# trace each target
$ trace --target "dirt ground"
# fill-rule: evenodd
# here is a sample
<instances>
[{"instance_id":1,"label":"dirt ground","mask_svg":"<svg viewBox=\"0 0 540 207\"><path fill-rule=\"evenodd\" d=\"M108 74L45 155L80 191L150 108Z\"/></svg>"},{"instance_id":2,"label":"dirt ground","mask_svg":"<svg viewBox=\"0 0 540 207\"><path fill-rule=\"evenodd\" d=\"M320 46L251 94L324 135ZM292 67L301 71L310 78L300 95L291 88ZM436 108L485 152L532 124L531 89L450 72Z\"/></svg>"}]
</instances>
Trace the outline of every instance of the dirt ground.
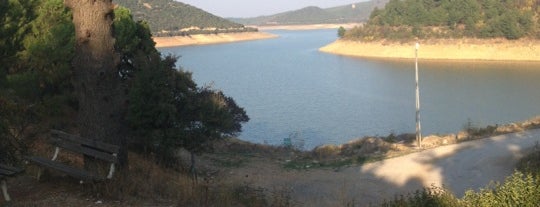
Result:
<instances>
[{"instance_id":1,"label":"dirt ground","mask_svg":"<svg viewBox=\"0 0 540 207\"><path fill-rule=\"evenodd\" d=\"M295 157L294 152L264 153L259 148L257 156L249 155L233 155L216 154L202 157L199 168L218 168L220 181L234 185L245 185L255 189L264 189L269 197L277 194L288 195L296 206L346 206L353 203L357 206L377 205L386 199L391 199L398 194L406 194L425 187L436 186L444 186L461 197L467 189L477 190L492 181L502 181L513 172L517 161L526 154L538 147L540 140L540 128L521 132L501 135L488 138L437 147L398 157L362 164L349 164L337 167L308 167L301 169L289 169L284 167L290 157ZM27 174L8 181L10 194L15 201L14 206L50 206L55 204L69 206L175 206L174 202L154 200L117 200L100 195L96 195L87 189L89 185L78 185L76 181L66 177L51 177L45 182L37 182L30 171ZM2 199L0 206L4 204Z\"/></svg>"},{"instance_id":2,"label":"dirt ground","mask_svg":"<svg viewBox=\"0 0 540 207\"><path fill-rule=\"evenodd\" d=\"M266 189L281 190L286 190L291 193L292 199L302 206L343 206L352 202L360 206L367 206L380 203L386 199L392 199L397 194L405 194L422 188L431 186L446 187L460 197L469 189L477 190L485 186L491 181L504 181L505 177L512 174L518 160L536 147L540 139L540 130L536 129L524 132L502 135L484 139L443 146L399 157L357 166L352 166L339 169L324 169L288 170L283 168L283 161L261 158L255 158L251 160L242 167L230 168L227 173L229 182L245 183Z\"/></svg>"}]
</instances>

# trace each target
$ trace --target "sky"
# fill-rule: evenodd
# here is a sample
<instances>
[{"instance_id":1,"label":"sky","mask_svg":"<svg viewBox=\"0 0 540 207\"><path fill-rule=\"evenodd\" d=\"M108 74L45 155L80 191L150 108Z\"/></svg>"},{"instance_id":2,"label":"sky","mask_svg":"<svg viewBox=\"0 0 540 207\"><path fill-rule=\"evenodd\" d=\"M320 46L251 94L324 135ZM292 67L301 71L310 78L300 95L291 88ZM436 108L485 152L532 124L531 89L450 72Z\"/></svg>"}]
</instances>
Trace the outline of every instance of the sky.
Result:
<instances>
[{"instance_id":1,"label":"sky","mask_svg":"<svg viewBox=\"0 0 540 207\"><path fill-rule=\"evenodd\" d=\"M322 8L326 8L361 2L367 0L176 0L184 3L197 7L218 16L227 18L230 17L255 17L263 15L270 15L287 11L295 10L310 6L317 6Z\"/></svg>"}]
</instances>

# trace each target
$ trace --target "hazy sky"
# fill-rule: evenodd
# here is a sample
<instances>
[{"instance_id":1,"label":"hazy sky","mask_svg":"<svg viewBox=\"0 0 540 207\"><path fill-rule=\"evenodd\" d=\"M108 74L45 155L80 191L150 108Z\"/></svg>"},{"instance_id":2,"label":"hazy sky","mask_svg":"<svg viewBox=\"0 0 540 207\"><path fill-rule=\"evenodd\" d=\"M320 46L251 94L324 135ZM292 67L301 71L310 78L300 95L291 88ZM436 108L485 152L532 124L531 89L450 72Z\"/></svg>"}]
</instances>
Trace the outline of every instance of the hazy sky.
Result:
<instances>
[{"instance_id":1,"label":"hazy sky","mask_svg":"<svg viewBox=\"0 0 540 207\"><path fill-rule=\"evenodd\" d=\"M317 6L323 8L333 7L365 1L367 0L176 0L194 6L221 17L254 17L264 15L269 15L292 10L300 9L309 6Z\"/></svg>"}]
</instances>

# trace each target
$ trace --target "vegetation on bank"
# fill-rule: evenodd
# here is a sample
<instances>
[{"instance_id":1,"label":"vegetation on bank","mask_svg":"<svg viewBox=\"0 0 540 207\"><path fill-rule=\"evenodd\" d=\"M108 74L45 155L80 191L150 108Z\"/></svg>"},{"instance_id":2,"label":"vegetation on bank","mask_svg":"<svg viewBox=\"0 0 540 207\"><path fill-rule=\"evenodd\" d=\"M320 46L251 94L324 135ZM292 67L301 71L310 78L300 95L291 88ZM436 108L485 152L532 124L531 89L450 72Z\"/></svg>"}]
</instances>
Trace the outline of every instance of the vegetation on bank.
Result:
<instances>
[{"instance_id":1,"label":"vegetation on bank","mask_svg":"<svg viewBox=\"0 0 540 207\"><path fill-rule=\"evenodd\" d=\"M368 21L364 26L354 28L346 32L344 39L368 41L385 39L392 40L402 40L442 38L495 38L518 39L526 37L531 38L540 38L539 20L540 2L532 0L517 1L519 0L501 1L489 0L485 1L475 0L460 0L456 1L446 0L392 0L382 9L376 9L372 12Z\"/></svg>"},{"instance_id":2,"label":"vegetation on bank","mask_svg":"<svg viewBox=\"0 0 540 207\"><path fill-rule=\"evenodd\" d=\"M200 9L184 3L172 0L150 0L146 1L118 0L113 2L131 10L135 20L148 22L150 29L155 36L184 36L198 34L234 33L237 32L253 32L258 30L255 28L245 27L245 26L214 15Z\"/></svg>"},{"instance_id":3,"label":"vegetation on bank","mask_svg":"<svg viewBox=\"0 0 540 207\"><path fill-rule=\"evenodd\" d=\"M540 205L540 173L540 152L537 148L536 151L523 158L518 165L517 170L502 183L493 182L476 192L472 190L467 191L462 198L458 198L447 189L434 187L416 191L416 192L398 196L392 200L386 201L380 206L387 207L425 207L429 206L452 207L502 207L525 206L535 207Z\"/></svg>"}]
</instances>

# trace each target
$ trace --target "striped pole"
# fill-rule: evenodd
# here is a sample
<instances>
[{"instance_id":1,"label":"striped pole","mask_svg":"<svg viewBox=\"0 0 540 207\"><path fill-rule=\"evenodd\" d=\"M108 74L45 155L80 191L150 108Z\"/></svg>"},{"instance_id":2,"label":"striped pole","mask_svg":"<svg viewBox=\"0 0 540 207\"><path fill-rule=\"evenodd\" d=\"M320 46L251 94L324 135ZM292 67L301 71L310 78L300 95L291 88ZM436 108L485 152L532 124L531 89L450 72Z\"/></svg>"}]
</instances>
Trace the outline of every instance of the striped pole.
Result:
<instances>
[{"instance_id":1,"label":"striped pole","mask_svg":"<svg viewBox=\"0 0 540 207\"><path fill-rule=\"evenodd\" d=\"M420 114L420 102L419 95L418 66L418 55L419 43L417 42L415 46L415 70L416 90L416 136L417 144L418 148L422 148L422 137L421 133Z\"/></svg>"}]
</instances>

